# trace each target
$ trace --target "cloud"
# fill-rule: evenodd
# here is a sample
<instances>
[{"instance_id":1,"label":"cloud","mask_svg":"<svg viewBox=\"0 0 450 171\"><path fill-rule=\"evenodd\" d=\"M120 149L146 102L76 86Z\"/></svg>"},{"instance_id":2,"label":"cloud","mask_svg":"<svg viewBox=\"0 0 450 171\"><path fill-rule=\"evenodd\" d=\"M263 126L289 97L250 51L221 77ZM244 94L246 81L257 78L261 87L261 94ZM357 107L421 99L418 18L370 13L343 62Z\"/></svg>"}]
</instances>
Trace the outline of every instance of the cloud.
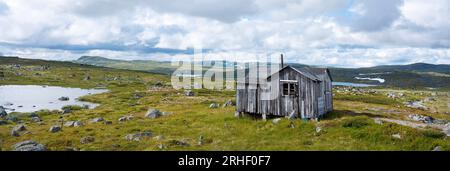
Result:
<instances>
[{"instance_id":1,"label":"cloud","mask_svg":"<svg viewBox=\"0 0 450 171\"><path fill-rule=\"evenodd\" d=\"M354 20L351 24L354 30L359 31L378 31L390 27L394 21L396 21L401 15L399 7L403 4L403 0L361 0L356 2L350 9L355 15Z\"/></svg>"},{"instance_id":2,"label":"cloud","mask_svg":"<svg viewBox=\"0 0 450 171\"><path fill-rule=\"evenodd\" d=\"M27 57L65 59L84 54L96 54L118 58L123 54L123 59L146 58L158 59L159 55L163 60L168 56L191 54L193 47L202 47L210 51L228 54L271 53L289 53L287 60L301 62L300 59L309 64L324 64L336 66L366 66L393 63L407 63L416 61L431 62L448 62L450 42L450 3L445 0L435 0L431 3L415 0L404 1L400 0L364 0L360 1L338 0L233 0L225 2L216 0L177 0L168 2L152 0L147 1L133 0L126 1L112 0L81 0L77 1L57 0L0 0L0 25L9 26L0 28L0 39L1 52L10 55L23 55Z\"/></svg>"}]
</instances>

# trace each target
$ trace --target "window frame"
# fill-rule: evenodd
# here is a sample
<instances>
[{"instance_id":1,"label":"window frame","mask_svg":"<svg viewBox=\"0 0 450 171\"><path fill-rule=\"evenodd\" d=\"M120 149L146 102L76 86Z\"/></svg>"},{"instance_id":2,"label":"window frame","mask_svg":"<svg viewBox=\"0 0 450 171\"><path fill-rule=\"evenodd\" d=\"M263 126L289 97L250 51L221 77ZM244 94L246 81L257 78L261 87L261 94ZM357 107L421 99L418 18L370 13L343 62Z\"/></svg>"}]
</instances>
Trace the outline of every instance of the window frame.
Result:
<instances>
[{"instance_id":1,"label":"window frame","mask_svg":"<svg viewBox=\"0 0 450 171\"><path fill-rule=\"evenodd\" d=\"M299 96L298 91L298 90L299 85L297 80L280 80L280 82L282 86L282 95L283 97L292 96L297 97ZM287 92L286 93L286 88L287 88ZM287 87L285 87L286 85Z\"/></svg>"}]
</instances>

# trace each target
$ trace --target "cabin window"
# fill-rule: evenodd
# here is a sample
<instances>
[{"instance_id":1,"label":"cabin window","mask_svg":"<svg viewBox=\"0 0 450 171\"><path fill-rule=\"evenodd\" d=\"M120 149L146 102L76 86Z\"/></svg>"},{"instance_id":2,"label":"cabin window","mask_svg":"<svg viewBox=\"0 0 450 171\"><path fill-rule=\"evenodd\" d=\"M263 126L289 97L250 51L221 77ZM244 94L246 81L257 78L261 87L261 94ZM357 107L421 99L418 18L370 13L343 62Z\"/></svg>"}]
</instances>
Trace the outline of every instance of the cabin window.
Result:
<instances>
[{"instance_id":1,"label":"cabin window","mask_svg":"<svg viewBox=\"0 0 450 171\"><path fill-rule=\"evenodd\" d=\"M298 96L298 84L295 82L284 82L282 83L283 89L283 96Z\"/></svg>"}]
</instances>

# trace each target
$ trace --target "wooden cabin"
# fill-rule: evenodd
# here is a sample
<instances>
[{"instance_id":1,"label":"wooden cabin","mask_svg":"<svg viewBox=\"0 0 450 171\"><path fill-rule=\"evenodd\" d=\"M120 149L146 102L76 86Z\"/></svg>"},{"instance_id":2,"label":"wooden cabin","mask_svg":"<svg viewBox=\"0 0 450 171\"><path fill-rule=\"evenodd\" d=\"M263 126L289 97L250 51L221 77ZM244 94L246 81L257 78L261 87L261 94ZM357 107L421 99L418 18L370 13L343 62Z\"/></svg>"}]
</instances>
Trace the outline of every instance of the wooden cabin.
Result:
<instances>
[{"instance_id":1,"label":"wooden cabin","mask_svg":"<svg viewBox=\"0 0 450 171\"><path fill-rule=\"evenodd\" d=\"M324 68L296 68L289 66L285 66L285 67L266 78L267 83L249 83L248 78L243 82L238 82L238 86L236 98L237 113L245 113L261 115L287 116L305 119L316 119L321 117L328 112L333 110L332 89L332 78L328 69ZM273 93L272 89L278 90L279 93ZM266 87L270 84L270 89Z\"/></svg>"}]
</instances>

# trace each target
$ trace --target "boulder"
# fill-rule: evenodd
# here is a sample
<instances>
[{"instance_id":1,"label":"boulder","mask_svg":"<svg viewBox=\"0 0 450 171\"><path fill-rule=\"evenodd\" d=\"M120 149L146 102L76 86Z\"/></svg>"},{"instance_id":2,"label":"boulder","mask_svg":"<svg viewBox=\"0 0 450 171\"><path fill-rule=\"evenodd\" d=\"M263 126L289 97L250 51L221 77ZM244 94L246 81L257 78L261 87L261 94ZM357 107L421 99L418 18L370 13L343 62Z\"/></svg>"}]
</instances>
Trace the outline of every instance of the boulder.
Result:
<instances>
[{"instance_id":1,"label":"boulder","mask_svg":"<svg viewBox=\"0 0 450 171\"><path fill-rule=\"evenodd\" d=\"M22 124L18 125L13 128L13 130L18 132L23 131L27 130L26 129L26 127Z\"/></svg>"},{"instance_id":2,"label":"boulder","mask_svg":"<svg viewBox=\"0 0 450 171\"><path fill-rule=\"evenodd\" d=\"M408 117L410 120L417 121L429 124L432 124L434 120L435 119L429 116L425 116L417 114L411 114L409 115L408 116Z\"/></svg>"},{"instance_id":3,"label":"boulder","mask_svg":"<svg viewBox=\"0 0 450 171\"><path fill-rule=\"evenodd\" d=\"M184 92L185 96L195 96L195 93L191 90L187 90Z\"/></svg>"},{"instance_id":4,"label":"boulder","mask_svg":"<svg viewBox=\"0 0 450 171\"><path fill-rule=\"evenodd\" d=\"M126 116L121 117L117 120L120 122L123 122L128 121L133 119L135 117L132 115L128 115Z\"/></svg>"},{"instance_id":5,"label":"boulder","mask_svg":"<svg viewBox=\"0 0 450 171\"><path fill-rule=\"evenodd\" d=\"M139 141L142 139L140 138L150 137L152 136L152 132L148 131L146 131L142 132L133 134L129 134L125 136L125 140L126 139L129 141Z\"/></svg>"},{"instance_id":6,"label":"boulder","mask_svg":"<svg viewBox=\"0 0 450 171\"><path fill-rule=\"evenodd\" d=\"M80 139L80 143L82 144L86 144L91 143L95 141L95 138L91 136L86 136L88 137L84 137Z\"/></svg>"},{"instance_id":7,"label":"boulder","mask_svg":"<svg viewBox=\"0 0 450 171\"><path fill-rule=\"evenodd\" d=\"M17 143L13 146L13 151L47 151L47 148L45 146L34 141L28 140L29 141L25 141Z\"/></svg>"},{"instance_id":8,"label":"boulder","mask_svg":"<svg viewBox=\"0 0 450 171\"><path fill-rule=\"evenodd\" d=\"M235 106L234 105L234 104L232 100L230 99L226 101L223 105L223 107Z\"/></svg>"},{"instance_id":9,"label":"boulder","mask_svg":"<svg viewBox=\"0 0 450 171\"><path fill-rule=\"evenodd\" d=\"M442 147L441 146L437 146L431 151L442 151Z\"/></svg>"},{"instance_id":10,"label":"boulder","mask_svg":"<svg viewBox=\"0 0 450 171\"><path fill-rule=\"evenodd\" d=\"M49 132L54 133L61 131L61 127L59 126L52 126L49 130Z\"/></svg>"},{"instance_id":11,"label":"boulder","mask_svg":"<svg viewBox=\"0 0 450 171\"><path fill-rule=\"evenodd\" d=\"M0 117L2 118L7 116L8 115L4 107L2 106L0 106Z\"/></svg>"},{"instance_id":12,"label":"boulder","mask_svg":"<svg viewBox=\"0 0 450 171\"><path fill-rule=\"evenodd\" d=\"M68 121L64 123L64 126L67 127L79 127L83 126L83 123L79 121Z\"/></svg>"},{"instance_id":13,"label":"boulder","mask_svg":"<svg viewBox=\"0 0 450 171\"><path fill-rule=\"evenodd\" d=\"M163 115L162 112L161 112L157 109L149 109L145 115L145 117L154 119L157 118L158 118Z\"/></svg>"},{"instance_id":14,"label":"boulder","mask_svg":"<svg viewBox=\"0 0 450 171\"><path fill-rule=\"evenodd\" d=\"M19 132L13 129L11 132L11 136L18 137L20 136Z\"/></svg>"},{"instance_id":15,"label":"boulder","mask_svg":"<svg viewBox=\"0 0 450 171\"><path fill-rule=\"evenodd\" d=\"M63 96L59 98L58 99L58 100L63 101L69 101L70 100L69 97Z\"/></svg>"},{"instance_id":16,"label":"boulder","mask_svg":"<svg viewBox=\"0 0 450 171\"><path fill-rule=\"evenodd\" d=\"M215 103L211 103L213 104L210 104L209 108L218 108L219 106L219 104Z\"/></svg>"},{"instance_id":17,"label":"boulder","mask_svg":"<svg viewBox=\"0 0 450 171\"><path fill-rule=\"evenodd\" d=\"M33 117L29 120L32 122L41 122L42 120L38 117Z\"/></svg>"},{"instance_id":18,"label":"boulder","mask_svg":"<svg viewBox=\"0 0 450 171\"><path fill-rule=\"evenodd\" d=\"M401 139L402 138L400 134L396 133L398 134L393 134L392 137L397 139Z\"/></svg>"},{"instance_id":19,"label":"boulder","mask_svg":"<svg viewBox=\"0 0 450 171\"><path fill-rule=\"evenodd\" d=\"M102 122L105 120L101 117L96 117L98 118L94 118L89 122L93 123L97 123Z\"/></svg>"},{"instance_id":20,"label":"boulder","mask_svg":"<svg viewBox=\"0 0 450 171\"><path fill-rule=\"evenodd\" d=\"M277 119L273 119L272 122L274 124L278 124L281 120L281 118L275 118Z\"/></svg>"}]
</instances>

